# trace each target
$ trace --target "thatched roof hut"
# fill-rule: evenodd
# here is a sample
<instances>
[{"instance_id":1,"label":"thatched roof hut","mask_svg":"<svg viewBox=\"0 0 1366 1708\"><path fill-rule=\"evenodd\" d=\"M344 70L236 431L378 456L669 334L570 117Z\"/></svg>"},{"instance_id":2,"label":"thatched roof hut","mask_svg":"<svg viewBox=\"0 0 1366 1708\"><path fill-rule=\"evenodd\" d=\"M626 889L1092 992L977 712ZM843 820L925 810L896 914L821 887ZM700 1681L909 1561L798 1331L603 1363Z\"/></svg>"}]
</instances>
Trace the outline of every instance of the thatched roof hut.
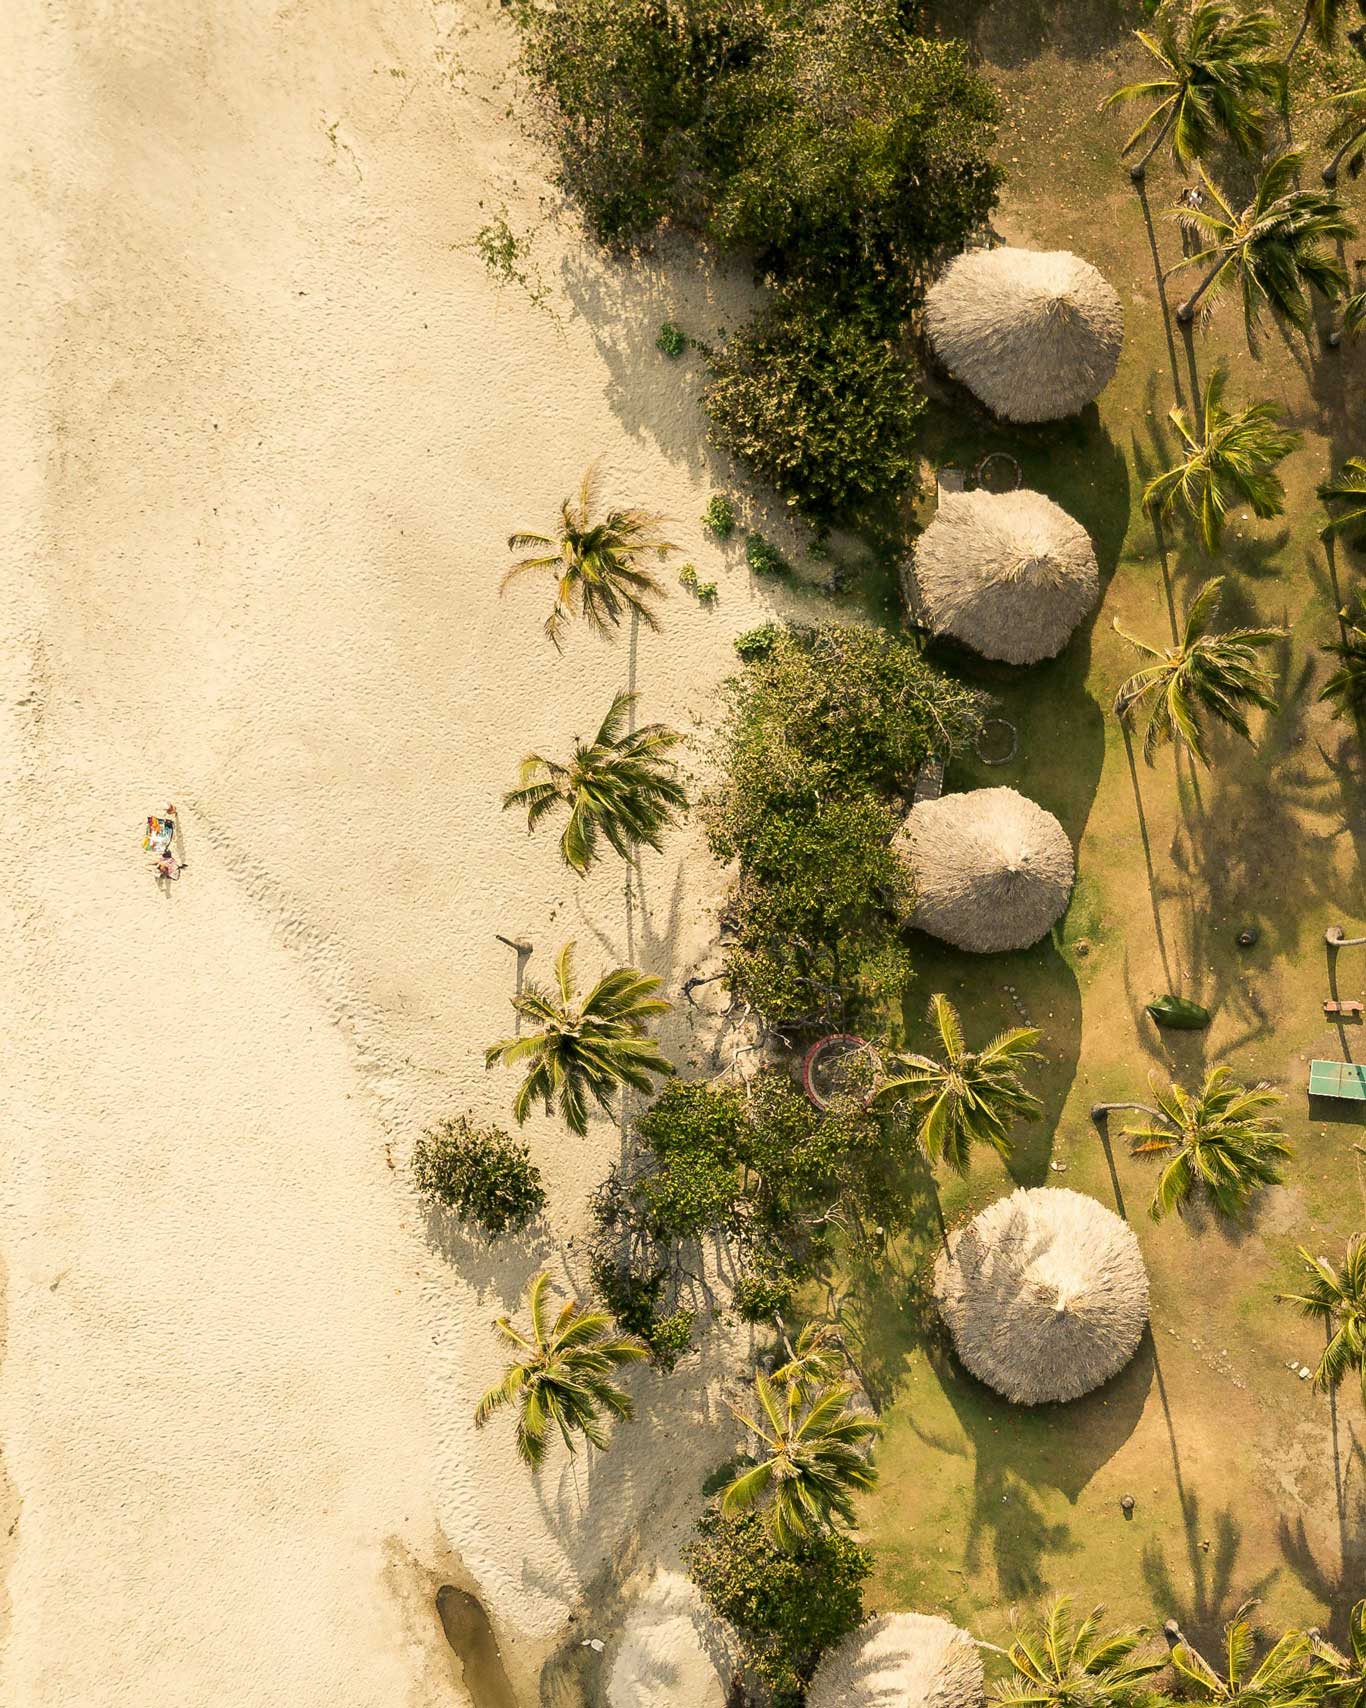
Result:
<instances>
[{"instance_id":1,"label":"thatched roof hut","mask_svg":"<svg viewBox=\"0 0 1366 1708\"><path fill-rule=\"evenodd\" d=\"M934 1292L962 1363L980 1380L1015 1403L1030 1405L1076 1399L1122 1370L1136 1350L1148 1319L1148 1282L1137 1239L1127 1224L1097 1200L1065 1188L1019 1190L991 1205L951 1239L934 1267Z\"/></svg>"},{"instance_id":2,"label":"thatched roof hut","mask_svg":"<svg viewBox=\"0 0 1366 1708\"><path fill-rule=\"evenodd\" d=\"M983 1667L978 1650L968 1635L941 1617L909 1613L887 1614L856 1630L825 1656L807 1692L807 1708L980 1708L983 1696Z\"/></svg>"},{"instance_id":3,"label":"thatched roof hut","mask_svg":"<svg viewBox=\"0 0 1366 1708\"><path fill-rule=\"evenodd\" d=\"M1123 340L1123 311L1118 295L1093 265L1068 252L1039 252L1013 247L971 250L956 258L926 295L925 325L933 349L943 365L997 415L1020 423L1052 420L1077 413L1103 389L1115 372Z\"/></svg>"},{"instance_id":4,"label":"thatched roof hut","mask_svg":"<svg viewBox=\"0 0 1366 1708\"><path fill-rule=\"evenodd\" d=\"M610 1660L606 1692L608 1708L724 1708L727 1693L717 1627L694 1585L678 1572L661 1572L629 1611Z\"/></svg>"},{"instance_id":5,"label":"thatched roof hut","mask_svg":"<svg viewBox=\"0 0 1366 1708\"><path fill-rule=\"evenodd\" d=\"M1028 490L994 493L981 489L943 496L933 520L918 541L908 575L908 601L917 617L937 634L951 636L987 658L1027 665L1057 654L1099 597L1099 573L1091 541L1083 527L1044 494Z\"/></svg>"},{"instance_id":6,"label":"thatched roof hut","mask_svg":"<svg viewBox=\"0 0 1366 1708\"><path fill-rule=\"evenodd\" d=\"M949 794L913 807L894 843L911 866L916 890L915 926L958 947L981 954L1028 948L1046 934L1067 908L1076 871L1072 847L1059 821L1039 805L1006 786Z\"/></svg>"}]
</instances>

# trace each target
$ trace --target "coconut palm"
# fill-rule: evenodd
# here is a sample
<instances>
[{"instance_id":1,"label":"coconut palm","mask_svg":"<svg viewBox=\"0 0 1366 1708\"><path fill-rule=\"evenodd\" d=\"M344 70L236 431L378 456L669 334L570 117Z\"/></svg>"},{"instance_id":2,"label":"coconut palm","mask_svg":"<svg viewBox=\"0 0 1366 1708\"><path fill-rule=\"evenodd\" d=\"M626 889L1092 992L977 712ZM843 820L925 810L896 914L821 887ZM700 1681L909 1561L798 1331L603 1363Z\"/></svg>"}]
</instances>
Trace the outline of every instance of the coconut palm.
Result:
<instances>
[{"instance_id":1,"label":"coconut palm","mask_svg":"<svg viewBox=\"0 0 1366 1708\"><path fill-rule=\"evenodd\" d=\"M1130 1102L1094 1106L1091 1117L1098 1122L1115 1109L1134 1109L1149 1116L1151 1124L1125 1133L1134 1155L1159 1157L1165 1162L1149 1209L1155 1221L1174 1210L1181 1215L1192 1198L1204 1195L1222 1216L1238 1216L1255 1190L1281 1182L1280 1164L1292 1154L1281 1131L1264 1113L1279 1103L1282 1095L1261 1082L1248 1089L1234 1082L1227 1065L1211 1069L1198 1092L1192 1093L1174 1082L1166 1092L1156 1092L1157 1107Z\"/></svg>"},{"instance_id":2,"label":"coconut palm","mask_svg":"<svg viewBox=\"0 0 1366 1708\"><path fill-rule=\"evenodd\" d=\"M1204 206L1183 208L1178 216L1183 227L1205 245L1176 264L1172 272L1199 266L1206 269L1194 291L1176 310L1178 320L1189 324L1203 300L1207 306L1226 288L1240 289L1246 328L1250 336L1267 306L1302 331L1311 325L1310 290L1332 301L1347 291L1347 274L1341 263L1318 247L1323 240L1337 241L1355 235L1355 229L1337 199L1321 191L1297 189L1295 179L1304 155L1291 149L1269 162L1261 173L1252 200L1237 213L1201 167L1199 172L1208 193Z\"/></svg>"},{"instance_id":3,"label":"coconut palm","mask_svg":"<svg viewBox=\"0 0 1366 1708\"><path fill-rule=\"evenodd\" d=\"M895 1059L894 1070L880 1082L872 1098L875 1108L905 1103L917 1117L916 1137L930 1163L944 1161L959 1174L967 1173L973 1143L987 1143L1002 1156L1010 1155L1009 1125L1016 1118L1036 1118L1042 1107L1038 1099L1024 1088L1019 1072L1025 1064L1042 1059L1034 1047L1042 1035L1034 1028L1016 1028L1002 1033L979 1052L966 1049L958 1012L944 994L933 995L928 1011L942 1045L942 1059L918 1053Z\"/></svg>"},{"instance_id":4,"label":"coconut palm","mask_svg":"<svg viewBox=\"0 0 1366 1708\"><path fill-rule=\"evenodd\" d=\"M1358 599L1356 619L1346 607L1339 614L1346 626L1346 636L1342 641L1325 643L1322 650L1336 656L1340 663L1321 688L1318 699L1332 703L1335 716L1350 717L1366 710L1366 628L1359 619L1364 612Z\"/></svg>"},{"instance_id":5,"label":"coconut palm","mask_svg":"<svg viewBox=\"0 0 1366 1708\"><path fill-rule=\"evenodd\" d=\"M1207 716L1215 718L1251 741L1244 708L1276 709L1272 679L1257 661L1257 651L1285 633L1281 628L1237 629L1213 633L1207 631L1216 613L1224 580L1216 577L1203 585L1189 608L1177 646L1153 647L1115 625L1117 632L1152 661L1122 683L1112 708L1122 724L1129 727L1141 711L1147 715L1143 744L1144 759L1151 764L1161 746L1178 742L1200 763L1208 765L1202 723Z\"/></svg>"},{"instance_id":6,"label":"coconut palm","mask_svg":"<svg viewBox=\"0 0 1366 1708\"><path fill-rule=\"evenodd\" d=\"M501 1378L479 1401L473 1421L481 1429L495 1411L513 1404L519 1413L514 1440L519 1457L535 1471L546 1457L550 1427L556 1428L570 1453L576 1452L575 1434L582 1435L591 1445L604 1450L609 1445L602 1414L630 1420L633 1410L629 1396L609 1379L619 1367L645 1359L648 1350L636 1337L615 1334L608 1313L583 1309L576 1300L568 1300L551 1323L547 1298L550 1277L544 1270L533 1279L527 1296L532 1328L529 1337L514 1327L507 1315L497 1318L494 1325L502 1341L518 1355Z\"/></svg>"},{"instance_id":7,"label":"coconut palm","mask_svg":"<svg viewBox=\"0 0 1366 1708\"><path fill-rule=\"evenodd\" d=\"M1319 496L1327 503L1341 503L1346 507L1330 518L1320 530L1320 539L1328 540L1345 535L1353 539L1366 533L1366 457L1353 457L1346 460L1336 477L1321 485L1318 490Z\"/></svg>"},{"instance_id":8,"label":"coconut palm","mask_svg":"<svg viewBox=\"0 0 1366 1708\"><path fill-rule=\"evenodd\" d=\"M549 992L530 982L513 1001L514 1010L535 1029L487 1047L484 1066L529 1064L513 1103L513 1115L519 1124L525 1121L534 1099L543 1099L548 1114L554 1104L572 1132L581 1136L586 1133L590 1097L609 1115L614 1095L624 1084L645 1094L653 1089L653 1076L671 1076L674 1068L645 1033L645 1021L668 1010L671 1004L655 996L661 981L634 968L620 967L605 974L577 1007L573 970L573 942L561 948L555 964L556 990Z\"/></svg>"},{"instance_id":9,"label":"coconut palm","mask_svg":"<svg viewBox=\"0 0 1366 1708\"><path fill-rule=\"evenodd\" d=\"M1366 1708L1366 1600L1360 1600L1351 1608L1348 1618L1349 1656L1341 1651L1317 1630L1308 1632L1311 1650L1325 1675L1322 1700L1326 1708Z\"/></svg>"},{"instance_id":10,"label":"coconut palm","mask_svg":"<svg viewBox=\"0 0 1366 1708\"><path fill-rule=\"evenodd\" d=\"M639 562L650 552L662 559L677 549L658 533L665 518L635 510L610 510L599 518L596 467L591 465L584 475L577 498L562 503L560 529L554 535L525 532L513 533L507 542L511 551L533 550L506 570L499 592L526 573L550 573L556 580L556 596L544 633L560 648L564 628L570 618L580 615L602 634L610 633L630 613L654 630L660 627L649 603L666 595L666 589Z\"/></svg>"},{"instance_id":11,"label":"coconut palm","mask_svg":"<svg viewBox=\"0 0 1366 1708\"><path fill-rule=\"evenodd\" d=\"M1138 39L1158 63L1155 77L1125 86L1109 96L1102 107L1125 101L1152 103L1150 112L1122 147L1125 156L1151 138L1145 152L1129 169L1134 180L1142 179L1154 154L1168 136L1176 163L1184 169L1204 153L1219 132L1245 154L1263 147L1271 108L1284 100L1284 68L1268 56L1277 29L1271 12L1261 9L1242 14L1222 0L1201 0L1191 12L1183 34L1179 9L1168 7L1155 32L1134 31Z\"/></svg>"},{"instance_id":12,"label":"coconut palm","mask_svg":"<svg viewBox=\"0 0 1366 1708\"><path fill-rule=\"evenodd\" d=\"M1015 1676L998 1684L990 1696L997 1708L1145 1708L1157 1698L1148 1681L1167 1664L1165 1654L1137 1654L1144 1633L1125 1629L1104 1631L1100 1622L1105 1609L1097 1607L1082 1621L1073 1617L1069 1598L1058 1600L1042 1618L1015 1630L1008 1654Z\"/></svg>"},{"instance_id":13,"label":"coconut palm","mask_svg":"<svg viewBox=\"0 0 1366 1708\"><path fill-rule=\"evenodd\" d=\"M1221 365L1207 379L1196 420L1179 404L1168 413L1182 440L1182 455L1175 465L1146 484L1142 503L1149 512L1168 517L1179 501L1197 524L1203 546L1210 554L1218 550L1227 513L1235 503L1246 502L1259 518L1267 519L1282 513L1285 493L1274 467L1300 443L1300 434L1279 427L1275 405L1265 401L1231 412L1223 404L1228 372Z\"/></svg>"},{"instance_id":14,"label":"coconut palm","mask_svg":"<svg viewBox=\"0 0 1366 1708\"><path fill-rule=\"evenodd\" d=\"M624 732L625 721L637 695L619 691L591 744L576 739L572 758L564 765L538 754L528 755L521 763L518 787L503 796L503 807L526 808L529 830L553 809L568 808L569 816L559 843L564 863L582 875L597 856L600 835L625 859L640 842L659 850L662 831L674 822L674 813L686 809L687 799L673 762L665 757L683 738L659 723Z\"/></svg>"},{"instance_id":15,"label":"coconut palm","mask_svg":"<svg viewBox=\"0 0 1366 1708\"><path fill-rule=\"evenodd\" d=\"M1358 1233L1349 1240L1341 1263L1335 1265L1323 1256L1314 1257L1302 1246L1298 1254L1310 1278L1305 1292L1278 1295L1278 1300L1297 1304L1304 1314L1322 1323L1329 1339L1312 1378L1314 1386L1322 1390L1336 1390L1349 1371L1356 1371L1366 1401L1366 1237Z\"/></svg>"},{"instance_id":16,"label":"coconut palm","mask_svg":"<svg viewBox=\"0 0 1366 1708\"><path fill-rule=\"evenodd\" d=\"M828 1386L840 1379L845 1367L844 1355L834 1329L830 1325L811 1321L804 1325L799 1334L795 1346L787 1345L788 1360L773 1372L773 1381L781 1386L805 1391L815 1391Z\"/></svg>"},{"instance_id":17,"label":"coconut palm","mask_svg":"<svg viewBox=\"0 0 1366 1708\"><path fill-rule=\"evenodd\" d=\"M1320 1682L1319 1669L1314 1665L1306 1632L1291 1630L1280 1637L1259 1663L1255 1664L1255 1638L1248 1616L1255 1602L1246 1602L1226 1627L1221 1671L1210 1664L1178 1630L1170 1652L1171 1663L1201 1701L1228 1705L1232 1708L1310 1708L1319 1701Z\"/></svg>"},{"instance_id":18,"label":"coconut palm","mask_svg":"<svg viewBox=\"0 0 1366 1708\"><path fill-rule=\"evenodd\" d=\"M1362 290L1347 297L1344 301L1341 330L1330 335L1329 343L1334 345L1338 344L1343 333L1354 335L1360 332L1366 325L1366 290Z\"/></svg>"},{"instance_id":19,"label":"coconut palm","mask_svg":"<svg viewBox=\"0 0 1366 1708\"><path fill-rule=\"evenodd\" d=\"M1307 33L1312 29L1316 41L1326 50L1331 48L1335 41L1343 10L1344 0L1301 0L1301 19L1285 59L1285 67L1289 68Z\"/></svg>"},{"instance_id":20,"label":"coconut palm","mask_svg":"<svg viewBox=\"0 0 1366 1708\"><path fill-rule=\"evenodd\" d=\"M1359 174L1366 159L1366 81L1327 97L1327 104L1336 110L1337 118L1326 140L1337 150L1322 170L1323 181L1330 186L1335 184L1344 162L1353 178Z\"/></svg>"},{"instance_id":21,"label":"coconut palm","mask_svg":"<svg viewBox=\"0 0 1366 1708\"><path fill-rule=\"evenodd\" d=\"M837 1518L853 1524L852 1492L871 1488L876 1480L875 1467L860 1449L880 1432L876 1421L849 1408L850 1386L826 1383L813 1387L790 1383L781 1394L762 1373L753 1379L758 1417L731 1407L733 1415L759 1441L759 1461L737 1475L722 1493L722 1511L731 1515L763 1504L775 1539L782 1548L791 1549L814 1530L828 1526Z\"/></svg>"}]
</instances>

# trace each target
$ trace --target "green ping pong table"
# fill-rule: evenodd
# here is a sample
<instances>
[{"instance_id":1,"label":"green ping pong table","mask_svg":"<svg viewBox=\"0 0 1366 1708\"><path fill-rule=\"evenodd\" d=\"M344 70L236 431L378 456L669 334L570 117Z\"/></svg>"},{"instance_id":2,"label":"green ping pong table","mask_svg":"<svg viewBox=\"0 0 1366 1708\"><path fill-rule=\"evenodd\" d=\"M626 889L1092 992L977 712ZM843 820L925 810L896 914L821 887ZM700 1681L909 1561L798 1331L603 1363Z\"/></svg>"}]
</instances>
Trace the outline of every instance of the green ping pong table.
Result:
<instances>
[{"instance_id":1,"label":"green ping pong table","mask_svg":"<svg viewBox=\"0 0 1366 1708\"><path fill-rule=\"evenodd\" d=\"M1356 1101L1366 1101L1366 1064L1316 1059L1310 1063L1309 1095Z\"/></svg>"}]
</instances>

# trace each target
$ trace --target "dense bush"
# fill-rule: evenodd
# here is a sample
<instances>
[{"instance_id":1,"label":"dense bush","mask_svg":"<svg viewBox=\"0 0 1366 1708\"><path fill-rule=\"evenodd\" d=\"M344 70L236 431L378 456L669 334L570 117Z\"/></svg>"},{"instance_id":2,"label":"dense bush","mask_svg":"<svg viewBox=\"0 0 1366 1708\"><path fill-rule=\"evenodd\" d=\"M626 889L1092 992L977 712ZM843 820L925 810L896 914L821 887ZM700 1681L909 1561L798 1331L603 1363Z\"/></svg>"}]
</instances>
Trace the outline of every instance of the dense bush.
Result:
<instances>
[{"instance_id":1,"label":"dense bush","mask_svg":"<svg viewBox=\"0 0 1366 1708\"><path fill-rule=\"evenodd\" d=\"M780 1550L763 1518L754 1511L727 1518L713 1504L704 1511L686 1555L690 1575L710 1608L733 1628L742 1641L745 1662L770 1693L774 1708L796 1708L822 1654L859 1625L863 1618L863 1586L872 1570L869 1551L835 1531L817 1531L791 1551Z\"/></svg>"},{"instance_id":2,"label":"dense bush","mask_svg":"<svg viewBox=\"0 0 1366 1708\"><path fill-rule=\"evenodd\" d=\"M731 454L809 519L824 523L913 490L917 467L916 426L926 404L915 389L912 369L902 345L867 314L852 313L808 294L782 296L709 355L710 380L702 396L712 443Z\"/></svg>"},{"instance_id":3,"label":"dense bush","mask_svg":"<svg viewBox=\"0 0 1366 1708\"><path fill-rule=\"evenodd\" d=\"M546 1197L538 1168L531 1162L528 1148L497 1127L477 1129L465 1115L444 1121L434 1132L424 1132L413 1146L412 1169L417 1190L425 1199L451 1210L489 1238L524 1230L544 1208Z\"/></svg>"},{"instance_id":4,"label":"dense bush","mask_svg":"<svg viewBox=\"0 0 1366 1708\"><path fill-rule=\"evenodd\" d=\"M740 864L726 915L730 930L726 966L729 986L777 1027L850 1019L845 1006L893 998L907 985L912 967L901 936L913 905L909 874L889 845L917 767L933 752L946 756L974 738L985 710L984 698L929 667L915 648L879 630L827 624L811 629L765 630L745 639L746 668L732 681L716 757L721 778L701 803L710 842L718 858Z\"/></svg>"}]
</instances>

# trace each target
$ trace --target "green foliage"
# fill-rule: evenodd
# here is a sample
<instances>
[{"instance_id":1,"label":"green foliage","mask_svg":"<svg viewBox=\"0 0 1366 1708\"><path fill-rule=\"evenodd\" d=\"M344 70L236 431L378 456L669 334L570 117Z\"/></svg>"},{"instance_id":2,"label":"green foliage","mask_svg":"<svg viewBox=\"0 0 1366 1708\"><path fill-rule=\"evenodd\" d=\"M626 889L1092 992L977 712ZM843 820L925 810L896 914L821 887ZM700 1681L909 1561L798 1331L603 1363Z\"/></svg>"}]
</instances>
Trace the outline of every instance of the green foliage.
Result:
<instances>
[{"instance_id":1,"label":"green foliage","mask_svg":"<svg viewBox=\"0 0 1366 1708\"><path fill-rule=\"evenodd\" d=\"M546 1197L540 1172L531 1161L528 1147L497 1127L476 1128L464 1114L442 1122L434 1131L424 1132L415 1143L411 1167L419 1195L450 1210L491 1239L503 1234L522 1232L544 1208Z\"/></svg>"},{"instance_id":2,"label":"green foliage","mask_svg":"<svg viewBox=\"0 0 1366 1708\"><path fill-rule=\"evenodd\" d=\"M1335 717L1354 717L1366 710L1366 603L1358 593L1354 606L1345 608L1338 614L1346 626L1346 636L1342 641L1325 643L1322 649L1340 661L1319 692L1319 700L1331 702Z\"/></svg>"},{"instance_id":3,"label":"green foliage","mask_svg":"<svg viewBox=\"0 0 1366 1708\"><path fill-rule=\"evenodd\" d=\"M516 235L508 223L505 206L477 232L470 246L479 257L490 277L500 286L514 285L521 289L534 307L543 308L558 320L551 305L551 292L531 258L531 240Z\"/></svg>"},{"instance_id":4,"label":"green foliage","mask_svg":"<svg viewBox=\"0 0 1366 1708\"><path fill-rule=\"evenodd\" d=\"M715 582L701 582L694 564L689 563L682 566L679 573L680 583L704 605L715 604L718 594L718 588Z\"/></svg>"},{"instance_id":5,"label":"green foliage","mask_svg":"<svg viewBox=\"0 0 1366 1708\"><path fill-rule=\"evenodd\" d=\"M1278 1295L1279 1300L1296 1304L1306 1316L1318 1322L1325 1331L1326 1344L1313 1377L1313 1384L1318 1390L1335 1392L1349 1372L1355 1372L1366 1399L1366 1238L1359 1234L1349 1239L1342 1262L1336 1264L1301 1247L1297 1251L1309 1279L1304 1292Z\"/></svg>"},{"instance_id":6,"label":"green foliage","mask_svg":"<svg viewBox=\"0 0 1366 1708\"><path fill-rule=\"evenodd\" d=\"M792 568L777 546L760 532L750 532L746 537L746 562L752 573L762 576L784 577L790 574Z\"/></svg>"},{"instance_id":7,"label":"green foliage","mask_svg":"<svg viewBox=\"0 0 1366 1708\"><path fill-rule=\"evenodd\" d=\"M910 978L910 960L900 937L913 901L907 869L890 847L904 793L919 764L932 752L946 755L975 738L985 708L983 697L930 669L915 648L878 630L824 624L812 629L761 630L743 639L747 668L732 681L717 753L722 778L701 805L711 844L719 860L740 862L728 909L727 975L731 988L777 1026L838 1019L847 1000L881 1001L898 995Z\"/></svg>"},{"instance_id":8,"label":"green foliage","mask_svg":"<svg viewBox=\"0 0 1366 1708\"><path fill-rule=\"evenodd\" d=\"M671 359L678 359L688 346L689 340L679 327L670 321L666 321L661 326L656 342L656 347L666 356Z\"/></svg>"},{"instance_id":9,"label":"green foliage","mask_svg":"<svg viewBox=\"0 0 1366 1708\"><path fill-rule=\"evenodd\" d=\"M1318 494L1326 503L1343 506L1320 528L1320 539L1327 540L1341 538L1358 545L1366 543L1366 457L1357 456L1347 458L1336 476L1319 486Z\"/></svg>"},{"instance_id":10,"label":"green foliage","mask_svg":"<svg viewBox=\"0 0 1366 1708\"><path fill-rule=\"evenodd\" d=\"M773 1708L796 1708L822 1654L859 1625L864 1617L863 1587L873 1568L870 1553L844 1535L828 1531L812 1534L790 1551L781 1550L758 1513L749 1512L727 1517L713 1504L702 1514L686 1556L690 1575L710 1608L733 1628L743 1643L746 1663L772 1694Z\"/></svg>"},{"instance_id":11,"label":"green foliage","mask_svg":"<svg viewBox=\"0 0 1366 1708\"><path fill-rule=\"evenodd\" d=\"M807 294L781 296L709 356L710 379L702 397L712 443L731 454L805 516L824 523L913 492L917 468L916 431L926 401L916 392L913 372L903 346L874 319Z\"/></svg>"},{"instance_id":12,"label":"green foliage","mask_svg":"<svg viewBox=\"0 0 1366 1708\"><path fill-rule=\"evenodd\" d=\"M1158 1109L1150 1125L1127 1133L1133 1155L1154 1156L1164 1163L1149 1211L1155 1221L1173 1210L1182 1215L1191 1200L1204 1198L1223 1216L1239 1217L1256 1190L1282 1182L1281 1165L1292 1155L1283 1133L1267 1112L1282 1102L1281 1094L1263 1083L1247 1088L1235 1082L1227 1065L1209 1070L1199 1090L1192 1094L1176 1083L1156 1095Z\"/></svg>"},{"instance_id":13,"label":"green foliage","mask_svg":"<svg viewBox=\"0 0 1366 1708\"><path fill-rule=\"evenodd\" d=\"M769 656L782 639L786 631L781 623L765 623L735 637L733 645L738 656L747 663Z\"/></svg>"},{"instance_id":14,"label":"green foliage","mask_svg":"<svg viewBox=\"0 0 1366 1708\"><path fill-rule=\"evenodd\" d=\"M1103 1630L1100 1620L1105 1609L1097 1607L1082 1621L1074 1617L1067 1597L1055 1602L1044 1615L1016 1628L1009 1653L1012 1676L996 1685L989 1697L995 1708L1133 1708L1157 1708L1163 1700L1150 1681L1166 1664L1165 1654L1139 1653L1144 1633L1137 1630Z\"/></svg>"},{"instance_id":15,"label":"green foliage","mask_svg":"<svg viewBox=\"0 0 1366 1708\"><path fill-rule=\"evenodd\" d=\"M733 502L725 494L713 494L709 499L702 520L704 526L718 539L723 540L729 537L737 524Z\"/></svg>"}]
</instances>

